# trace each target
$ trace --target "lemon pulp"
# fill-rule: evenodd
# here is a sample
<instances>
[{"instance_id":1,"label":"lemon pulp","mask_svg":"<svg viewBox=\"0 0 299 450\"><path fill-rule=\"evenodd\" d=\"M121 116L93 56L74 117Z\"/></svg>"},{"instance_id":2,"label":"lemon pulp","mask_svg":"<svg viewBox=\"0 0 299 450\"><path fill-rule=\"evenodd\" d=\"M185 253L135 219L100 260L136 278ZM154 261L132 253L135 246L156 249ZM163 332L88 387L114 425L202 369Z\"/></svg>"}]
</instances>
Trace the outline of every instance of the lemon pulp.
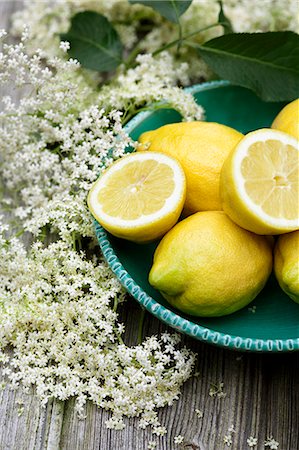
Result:
<instances>
[{"instance_id":1,"label":"lemon pulp","mask_svg":"<svg viewBox=\"0 0 299 450\"><path fill-rule=\"evenodd\" d=\"M283 132L269 129L261 129L246 135L231 153L223 165L220 182L220 192L224 211L238 224L244 228L259 234L280 234L298 229L299 225L299 142L291 136Z\"/></svg>"},{"instance_id":2,"label":"lemon pulp","mask_svg":"<svg viewBox=\"0 0 299 450\"><path fill-rule=\"evenodd\" d=\"M180 165L175 159L160 153L138 152L124 157L112 164L95 183L88 194L88 205L93 215L103 227L116 236L138 242L147 242L160 237L164 234L175 224L178 219L184 204L186 192L186 185L184 172Z\"/></svg>"},{"instance_id":3,"label":"lemon pulp","mask_svg":"<svg viewBox=\"0 0 299 450\"><path fill-rule=\"evenodd\" d=\"M270 139L263 142L257 142L252 144L248 149L248 153L242 162L241 167L241 171L245 181L245 189L249 197L255 204L260 206L265 213L275 218L285 218L291 220L298 218L298 204L299 200L298 183L299 177L298 154L298 150L290 144L285 144L277 140Z\"/></svg>"},{"instance_id":4,"label":"lemon pulp","mask_svg":"<svg viewBox=\"0 0 299 450\"><path fill-rule=\"evenodd\" d=\"M107 214L113 217L118 217L127 220L134 220L146 215L152 214L162 209L166 201L174 190L174 179L172 169L167 165L154 160L146 160L144 161L136 161L128 163L124 168L117 171L113 174L107 182L105 187L99 192L98 197L99 202L103 205L103 211Z\"/></svg>"}]
</instances>

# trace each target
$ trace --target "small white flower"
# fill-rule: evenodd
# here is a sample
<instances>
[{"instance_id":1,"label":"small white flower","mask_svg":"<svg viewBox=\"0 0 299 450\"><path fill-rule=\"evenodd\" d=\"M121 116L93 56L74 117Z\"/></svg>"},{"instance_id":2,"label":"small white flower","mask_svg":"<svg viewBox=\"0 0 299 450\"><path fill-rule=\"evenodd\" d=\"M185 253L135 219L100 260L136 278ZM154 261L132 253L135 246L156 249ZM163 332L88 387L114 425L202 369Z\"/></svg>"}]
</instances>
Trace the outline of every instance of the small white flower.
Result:
<instances>
[{"instance_id":1,"label":"small white flower","mask_svg":"<svg viewBox=\"0 0 299 450\"><path fill-rule=\"evenodd\" d=\"M5 29L0 29L0 39L7 35L7 33Z\"/></svg>"},{"instance_id":2,"label":"small white flower","mask_svg":"<svg viewBox=\"0 0 299 450\"><path fill-rule=\"evenodd\" d=\"M209 391L209 396L214 397L220 398L224 398L226 395L227 394L223 391L224 383L222 382L217 382L219 383L211 384Z\"/></svg>"},{"instance_id":3,"label":"small white flower","mask_svg":"<svg viewBox=\"0 0 299 450\"><path fill-rule=\"evenodd\" d=\"M228 428L228 432L231 433L236 433L236 431L234 425L233 424Z\"/></svg>"},{"instance_id":4,"label":"small white flower","mask_svg":"<svg viewBox=\"0 0 299 450\"><path fill-rule=\"evenodd\" d=\"M255 437L251 436L247 439L247 443L250 448L252 448L256 446L258 442L258 439Z\"/></svg>"},{"instance_id":5,"label":"small white flower","mask_svg":"<svg viewBox=\"0 0 299 450\"><path fill-rule=\"evenodd\" d=\"M232 435L230 434L226 435L225 435L223 439L224 444L228 447L230 447L232 444Z\"/></svg>"},{"instance_id":6,"label":"small white flower","mask_svg":"<svg viewBox=\"0 0 299 450\"><path fill-rule=\"evenodd\" d=\"M264 444L265 448L268 447L272 450L278 450L279 444L280 443L276 441L273 437L274 436L271 436L267 438Z\"/></svg>"},{"instance_id":7,"label":"small white flower","mask_svg":"<svg viewBox=\"0 0 299 450\"><path fill-rule=\"evenodd\" d=\"M184 439L185 438L181 435L176 436L174 438L174 442L175 444L179 444L183 443Z\"/></svg>"},{"instance_id":8,"label":"small white flower","mask_svg":"<svg viewBox=\"0 0 299 450\"><path fill-rule=\"evenodd\" d=\"M153 427L153 434L154 434L158 436L163 436L167 433L167 429L164 427L160 425L158 425Z\"/></svg>"},{"instance_id":9,"label":"small white flower","mask_svg":"<svg viewBox=\"0 0 299 450\"><path fill-rule=\"evenodd\" d=\"M195 412L198 418L202 418L203 416L203 411L199 409L195 409Z\"/></svg>"},{"instance_id":10,"label":"small white flower","mask_svg":"<svg viewBox=\"0 0 299 450\"><path fill-rule=\"evenodd\" d=\"M70 48L70 43L67 41L61 41L59 47L63 52L67 52Z\"/></svg>"}]
</instances>

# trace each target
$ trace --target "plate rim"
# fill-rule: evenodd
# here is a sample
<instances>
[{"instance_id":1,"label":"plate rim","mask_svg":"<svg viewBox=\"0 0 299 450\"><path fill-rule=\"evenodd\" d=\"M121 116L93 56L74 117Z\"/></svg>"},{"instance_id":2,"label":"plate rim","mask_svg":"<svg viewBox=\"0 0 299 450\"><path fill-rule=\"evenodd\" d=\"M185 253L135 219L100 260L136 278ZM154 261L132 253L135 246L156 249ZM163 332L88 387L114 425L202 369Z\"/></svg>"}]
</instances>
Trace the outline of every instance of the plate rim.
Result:
<instances>
[{"instance_id":1,"label":"plate rim","mask_svg":"<svg viewBox=\"0 0 299 450\"><path fill-rule=\"evenodd\" d=\"M200 341L208 343L219 347L242 351L253 352L287 352L299 350L299 338L277 339L248 338L236 335L227 334L202 326L180 316L158 302L141 288L126 270L115 253L108 238L108 234L98 222L94 219L94 224L96 235L98 241L104 257L112 271L122 285L140 305L157 318L181 333L186 334ZM223 80L217 80L194 85L183 89L191 94L206 90L232 85L229 81ZM150 110L140 112L125 125L124 129L128 134L146 118L155 112Z\"/></svg>"}]
</instances>

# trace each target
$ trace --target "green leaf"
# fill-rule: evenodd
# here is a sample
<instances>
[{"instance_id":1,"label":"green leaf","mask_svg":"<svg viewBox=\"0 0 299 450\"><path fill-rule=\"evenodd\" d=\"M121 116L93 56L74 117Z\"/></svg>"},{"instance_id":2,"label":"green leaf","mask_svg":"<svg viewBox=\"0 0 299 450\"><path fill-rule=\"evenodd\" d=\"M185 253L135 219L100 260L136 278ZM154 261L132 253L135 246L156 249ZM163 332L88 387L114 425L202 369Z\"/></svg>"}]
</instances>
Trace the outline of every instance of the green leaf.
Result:
<instances>
[{"instance_id":1,"label":"green leaf","mask_svg":"<svg viewBox=\"0 0 299 450\"><path fill-rule=\"evenodd\" d=\"M100 71L110 71L116 68L122 61L122 44L116 31L107 19L102 15L92 11L85 11L77 14L72 17L70 28L67 33L61 35L61 40L67 40L70 44L70 49L68 52L69 56L78 60L84 68Z\"/></svg>"},{"instance_id":2,"label":"green leaf","mask_svg":"<svg viewBox=\"0 0 299 450\"><path fill-rule=\"evenodd\" d=\"M223 8L223 4L221 0L218 1L220 8L220 9L218 17L218 23L219 21L222 25L224 29L224 34L232 33L234 32L233 29L232 24L230 20L225 14Z\"/></svg>"},{"instance_id":3,"label":"green leaf","mask_svg":"<svg viewBox=\"0 0 299 450\"><path fill-rule=\"evenodd\" d=\"M249 33L237 33L224 35L206 42L198 48L200 54L205 61L212 69L217 74L222 78L227 79L235 84L243 86L251 89L264 100L269 101L291 101L299 96L299 35L290 31L285 32Z\"/></svg>"},{"instance_id":4,"label":"green leaf","mask_svg":"<svg viewBox=\"0 0 299 450\"><path fill-rule=\"evenodd\" d=\"M192 0L166 0L168 1L160 0L153 1L149 0L128 0L132 4L140 3L144 5L152 8L159 13L164 17L170 21L175 23L179 23L179 18L188 8L192 2Z\"/></svg>"}]
</instances>

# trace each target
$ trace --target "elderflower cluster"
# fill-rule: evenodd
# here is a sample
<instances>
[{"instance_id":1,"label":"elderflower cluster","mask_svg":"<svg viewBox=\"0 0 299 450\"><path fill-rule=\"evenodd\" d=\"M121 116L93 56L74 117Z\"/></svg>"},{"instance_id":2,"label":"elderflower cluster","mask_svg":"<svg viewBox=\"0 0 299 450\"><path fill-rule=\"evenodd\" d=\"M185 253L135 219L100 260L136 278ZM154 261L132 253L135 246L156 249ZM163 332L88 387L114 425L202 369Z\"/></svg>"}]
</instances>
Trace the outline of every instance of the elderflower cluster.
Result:
<instances>
[{"instance_id":1,"label":"elderflower cluster","mask_svg":"<svg viewBox=\"0 0 299 450\"><path fill-rule=\"evenodd\" d=\"M138 64L135 68L121 73L113 83L102 88L98 98L101 103L114 105L118 109L123 108L125 112L124 119L133 115L142 107L148 104L153 104L152 109L171 107L177 110L182 116L184 120L203 120L203 110L201 106L197 104L192 95L188 93L181 88L176 86L177 82L188 83L188 66L185 62L176 68L171 57L167 52L163 52L156 58L149 54L141 54L137 56L136 60Z\"/></svg>"},{"instance_id":2,"label":"elderflower cluster","mask_svg":"<svg viewBox=\"0 0 299 450\"><path fill-rule=\"evenodd\" d=\"M236 32L271 31L290 30L298 33L299 29L298 12L298 0L263 0L263 5L262 9L260 0L250 0L250 8L247 0L224 0L224 11L230 19Z\"/></svg>"},{"instance_id":3,"label":"elderflower cluster","mask_svg":"<svg viewBox=\"0 0 299 450\"><path fill-rule=\"evenodd\" d=\"M10 207L12 215L25 232L31 232L33 242L27 251L18 238L7 238L11 232L5 224L0 225L0 358L4 366L3 372L12 386L24 385L28 389L32 384L44 404L52 397L64 400L72 396L76 396L76 408L80 415L84 415L84 405L88 399L112 413L106 427L117 429L124 428L124 417L140 417L140 428L150 425L155 435L162 436L168 431L159 423L156 408L171 404L179 397L181 384L191 376L195 358L191 351L179 347L180 336L165 333L159 338L152 336L139 345L131 347L124 345L121 337L125 326L118 321L117 305L124 300L124 291L101 257L90 256L92 248L85 246L81 251L82 237L94 237L91 218L86 205L86 197L91 185L104 168L123 155L127 147L135 145L124 130L122 123L127 104L124 98L115 97L117 107L102 93L92 89L83 76L76 61L69 61L56 57L49 59L49 67L43 67L41 50L30 57L26 50L26 31L20 43L15 45L4 44L0 59L0 84L10 87L20 100L8 95L3 98L0 122L2 137L0 144L1 178L4 182L6 195L1 206ZM157 95L160 100L171 102L171 90L177 91L169 79L146 99L142 91L130 100L135 104L145 106ZM51 231L54 242L47 245L40 241L43 230ZM142 68L141 62L136 68L136 89ZM182 91L178 97L177 106L188 98ZM4 351L8 345L15 351L10 356ZM109 89L113 97L114 86Z\"/></svg>"},{"instance_id":4,"label":"elderflower cluster","mask_svg":"<svg viewBox=\"0 0 299 450\"><path fill-rule=\"evenodd\" d=\"M128 136L122 126L122 122L132 116L139 110L157 101L153 107L172 107L182 114L183 120L202 119L203 111L191 95L175 85L177 80L186 77L187 67L183 64L175 70L168 54L161 54L157 60L150 55L141 55L137 58L138 64L135 68L121 74L115 82L105 86L98 92L92 90L86 83L82 75L77 78L78 64L75 60L66 61L56 57L50 60L51 66L44 69L39 52L31 57L26 53L25 42L13 46L4 44L0 65L0 82L7 84L14 82L22 89L25 85L31 95L23 96L17 105L11 97L7 96L2 99L4 110L0 115L0 123L4 131L0 146L0 152L3 160L2 175L8 189L19 196L20 204L14 211L15 216L23 222L23 229L37 236L45 226L65 240L73 240L75 236L93 237L92 220L86 204L87 192L100 173L116 159L123 155L128 146L135 147L135 143ZM17 66L17 81L13 78Z\"/></svg>"},{"instance_id":5,"label":"elderflower cluster","mask_svg":"<svg viewBox=\"0 0 299 450\"><path fill-rule=\"evenodd\" d=\"M36 386L36 392L45 405L50 396L63 400L76 395L76 408L80 415L84 415L84 404L89 400L111 412L113 416L106 422L109 428L120 429L124 427L124 417L140 417L139 427L144 428L150 424L157 435L162 435L165 431L158 421L156 408L171 404L179 396L181 384L190 377L194 363L194 355L186 349L178 349L180 335L163 333L160 339L153 335L138 346L128 347L122 343L123 324L119 323L117 313L112 307L116 297L119 302L124 300L124 292L104 262L95 257L88 261L84 255L73 250L60 240L45 247L40 243L33 244L29 256L18 239L13 239L8 243L4 235L7 228L1 225L0 250L0 358L4 366L3 373L15 388L21 382L25 387ZM14 354L10 357L4 352L6 344L14 347Z\"/></svg>"}]
</instances>

